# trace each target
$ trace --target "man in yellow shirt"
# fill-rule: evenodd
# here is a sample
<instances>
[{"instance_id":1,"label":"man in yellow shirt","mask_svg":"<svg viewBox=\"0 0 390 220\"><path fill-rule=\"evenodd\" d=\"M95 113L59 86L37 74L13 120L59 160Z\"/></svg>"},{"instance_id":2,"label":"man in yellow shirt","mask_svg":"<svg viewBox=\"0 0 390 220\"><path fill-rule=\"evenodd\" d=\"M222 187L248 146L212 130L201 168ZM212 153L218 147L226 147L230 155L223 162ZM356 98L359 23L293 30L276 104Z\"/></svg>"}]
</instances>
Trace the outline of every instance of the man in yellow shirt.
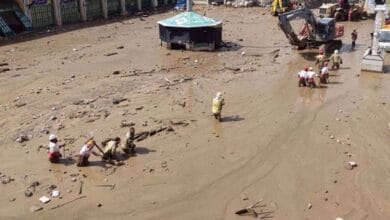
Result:
<instances>
[{"instance_id":1,"label":"man in yellow shirt","mask_svg":"<svg viewBox=\"0 0 390 220\"><path fill-rule=\"evenodd\" d=\"M223 105L225 104L223 97L221 92L218 92L215 98L213 99L212 104L212 112L216 120L217 119L218 121L222 121L221 113Z\"/></svg>"}]
</instances>

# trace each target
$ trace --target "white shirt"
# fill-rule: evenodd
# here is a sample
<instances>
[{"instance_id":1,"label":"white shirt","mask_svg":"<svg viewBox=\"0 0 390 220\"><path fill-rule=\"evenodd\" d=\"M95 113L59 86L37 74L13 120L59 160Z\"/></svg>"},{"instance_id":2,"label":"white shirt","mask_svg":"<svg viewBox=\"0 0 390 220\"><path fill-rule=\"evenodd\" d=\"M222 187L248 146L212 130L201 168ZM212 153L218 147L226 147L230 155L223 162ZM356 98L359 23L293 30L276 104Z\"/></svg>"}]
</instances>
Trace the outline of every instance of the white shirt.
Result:
<instances>
[{"instance_id":1,"label":"white shirt","mask_svg":"<svg viewBox=\"0 0 390 220\"><path fill-rule=\"evenodd\" d=\"M307 71L301 70L303 71L298 72L298 75L301 79L302 77L305 78L307 77Z\"/></svg>"},{"instance_id":2,"label":"white shirt","mask_svg":"<svg viewBox=\"0 0 390 220\"><path fill-rule=\"evenodd\" d=\"M79 154L82 156L89 156L91 152L94 152L93 149L90 150L87 145L83 145L83 147L81 149Z\"/></svg>"},{"instance_id":3,"label":"white shirt","mask_svg":"<svg viewBox=\"0 0 390 220\"><path fill-rule=\"evenodd\" d=\"M49 153L59 152L59 147L58 143L49 142Z\"/></svg>"},{"instance_id":4,"label":"white shirt","mask_svg":"<svg viewBox=\"0 0 390 220\"><path fill-rule=\"evenodd\" d=\"M316 77L316 73L313 71L308 71L307 73L307 77L310 78L314 78L315 75Z\"/></svg>"},{"instance_id":5,"label":"white shirt","mask_svg":"<svg viewBox=\"0 0 390 220\"><path fill-rule=\"evenodd\" d=\"M325 74L329 73L329 70L327 66L324 66L321 70L321 74Z\"/></svg>"}]
</instances>

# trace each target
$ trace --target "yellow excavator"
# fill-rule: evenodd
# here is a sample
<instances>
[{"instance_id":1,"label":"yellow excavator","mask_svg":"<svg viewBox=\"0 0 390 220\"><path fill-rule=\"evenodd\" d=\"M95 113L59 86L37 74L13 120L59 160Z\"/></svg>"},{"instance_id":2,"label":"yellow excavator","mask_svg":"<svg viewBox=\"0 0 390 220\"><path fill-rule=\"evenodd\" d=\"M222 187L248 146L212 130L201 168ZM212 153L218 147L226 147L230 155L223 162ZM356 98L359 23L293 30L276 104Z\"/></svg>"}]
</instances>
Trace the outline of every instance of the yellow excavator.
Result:
<instances>
[{"instance_id":1,"label":"yellow excavator","mask_svg":"<svg viewBox=\"0 0 390 220\"><path fill-rule=\"evenodd\" d=\"M283 13L288 11L291 10L291 5L289 0L273 0L271 7L271 13L273 16L277 16L279 13Z\"/></svg>"}]
</instances>

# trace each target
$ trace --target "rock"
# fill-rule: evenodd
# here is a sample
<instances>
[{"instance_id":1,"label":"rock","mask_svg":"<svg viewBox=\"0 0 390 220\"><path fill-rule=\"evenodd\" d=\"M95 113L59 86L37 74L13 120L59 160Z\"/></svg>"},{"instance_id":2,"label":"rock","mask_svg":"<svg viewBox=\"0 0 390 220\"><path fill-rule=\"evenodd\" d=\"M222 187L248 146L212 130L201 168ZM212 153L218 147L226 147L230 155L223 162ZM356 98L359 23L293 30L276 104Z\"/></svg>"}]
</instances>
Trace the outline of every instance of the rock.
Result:
<instances>
[{"instance_id":1,"label":"rock","mask_svg":"<svg viewBox=\"0 0 390 220\"><path fill-rule=\"evenodd\" d=\"M53 121L57 119L57 117L55 116L51 116L49 120Z\"/></svg>"},{"instance_id":2,"label":"rock","mask_svg":"<svg viewBox=\"0 0 390 220\"><path fill-rule=\"evenodd\" d=\"M340 217L336 217L335 220L344 220L344 219Z\"/></svg>"},{"instance_id":3,"label":"rock","mask_svg":"<svg viewBox=\"0 0 390 220\"><path fill-rule=\"evenodd\" d=\"M244 51L240 53L242 54L241 55L243 56L247 53Z\"/></svg>"},{"instance_id":4,"label":"rock","mask_svg":"<svg viewBox=\"0 0 390 220\"><path fill-rule=\"evenodd\" d=\"M26 197L30 197L34 194L33 193L31 190L27 189L24 193Z\"/></svg>"},{"instance_id":5,"label":"rock","mask_svg":"<svg viewBox=\"0 0 390 220\"><path fill-rule=\"evenodd\" d=\"M71 179L72 182L76 182L77 180L78 179L74 177L72 178Z\"/></svg>"},{"instance_id":6,"label":"rock","mask_svg":"<svg viewBox=\"0 0 390 220\"><path fill-rule=\"evenodd\" d=\"M310 202L308 205L308 209L311 209L312 208L312 204Z\"/></svg>"},{"instance_id":7,"label":"rock","mask_svg":"<svg viewBox=\"0 0 390 220\"><path fill-rule=\"evenodd\" d=\"M124 49L124 46L118 46L117 49Z\"/></svg>"},{"instance_id":8,"label":"rock","mask_svg":"<svg viewBox=\"0 0 390 220\"><path fill-rule=\"evenodd\" d=\"M34 205L30 207L30 212L34 213L35 212L42 210L43 210L43 207L39 206L36 206Z\"/></svg>"},{"instance_id":9,"label":"rock","mask_svg":"<svg viewBox=\"0 0 390 220\"><path fill-rule=\"evenodd\" d=\"M111 73L114 75L118 75L122 72L118 70L117 70Z\"/></svg>"},{"instance_id":10,"label":"rock","mask_svg":"<svg viewBox=\"0 0 390 220\"><path fill-rule=\"evenodd\" d=\"M336 138L332 135L330 135L330 139L334 139Z\"/></svg>"},{"instance_id":11,"label":"rock","mask_svg":"<svg viewBox=\"0 0 390 220\"><path fill-rule=\"evenodd\" d=\"M101 207L102 205L103 204L99 203L98 202L97 207Z\"/></svg>"},{"instance_id":12,"label":"rock","mask_svg":"<svg viewBox=\"0 0 390 220\"><path fill-rule=\"evenodd\" d=\"M120 104L122 102L128 100L126 98L120 97L114 97L116 98L112 98L112 103L116 105L116 104Z\"/></svg>"}]
</instances>

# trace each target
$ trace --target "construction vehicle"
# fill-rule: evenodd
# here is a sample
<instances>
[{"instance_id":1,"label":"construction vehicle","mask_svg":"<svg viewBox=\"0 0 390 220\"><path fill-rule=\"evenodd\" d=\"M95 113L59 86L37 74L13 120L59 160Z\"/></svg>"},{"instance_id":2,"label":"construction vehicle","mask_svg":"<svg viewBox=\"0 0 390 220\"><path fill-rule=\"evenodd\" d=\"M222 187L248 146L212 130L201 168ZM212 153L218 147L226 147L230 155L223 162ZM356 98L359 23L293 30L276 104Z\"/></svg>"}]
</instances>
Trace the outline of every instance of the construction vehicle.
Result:
<instances>
[{"instance_id":1,"label":"construction vehicle","mask_svg":"<svg viewBox=\"0 0 390 220\"><path fill-rule=\"evenodd\" d=\"M336 23L333 18L321 18L317 19L309 8L303 6L299 8L285 13L279 14L279 20L278 25L285 34L289 41L292 46L298 49L313 48L321 48L326 53L332 53L336 49L340 49L342 45L342 42L339 38L343 36L344 30L344 26ZM304 21L303 27L301 27L298 35L294 30L291 24L291 21L300 19Z\"/></svg>"},{"instance_id":2,"label":"construction vehicle","mask_svg":"<svg viewBox=\"0 0 390 220\"><path fill-rule=\"evenodd\" d=\"M383 4L381 5L376 5L375 9L376 13L374 29L374 32L372 36L372 40L371 47L367 49L362 58L361 66L361 70L377 72L383 72L384 62L384 48L380 48L380 32L384 18L384 15L386 10L386 6Z\"/></svg>"},{"instance_id":3,"label":"construction vehicle","mask_svg":"<svg viewBox=\"0 0 390 220\"><path fill-rule=\"evenodd\" d=\"M276 16L280 13L283 13L288 11L291 10L292 7L289 0L274 0L272 1L271 10L271 15Z\"/></svg>"},{"instance_id":4,"label":"construction vehicle","mask_svg":"<svg viewBox=\"0 0 390 220\"><path fill-rule=\"evenodd\" d=\"M355 21L360 20L366 17L367 17L367 13L364 10L364 3L358 3L360 2L349 4L349 2L348 1L344 1L342 8L338 3L325 3L320 6L319 11L319 17L324 18L322 17L333 18L337 21L346 21L344 20Z\"/></svg>"}]
</instances>

